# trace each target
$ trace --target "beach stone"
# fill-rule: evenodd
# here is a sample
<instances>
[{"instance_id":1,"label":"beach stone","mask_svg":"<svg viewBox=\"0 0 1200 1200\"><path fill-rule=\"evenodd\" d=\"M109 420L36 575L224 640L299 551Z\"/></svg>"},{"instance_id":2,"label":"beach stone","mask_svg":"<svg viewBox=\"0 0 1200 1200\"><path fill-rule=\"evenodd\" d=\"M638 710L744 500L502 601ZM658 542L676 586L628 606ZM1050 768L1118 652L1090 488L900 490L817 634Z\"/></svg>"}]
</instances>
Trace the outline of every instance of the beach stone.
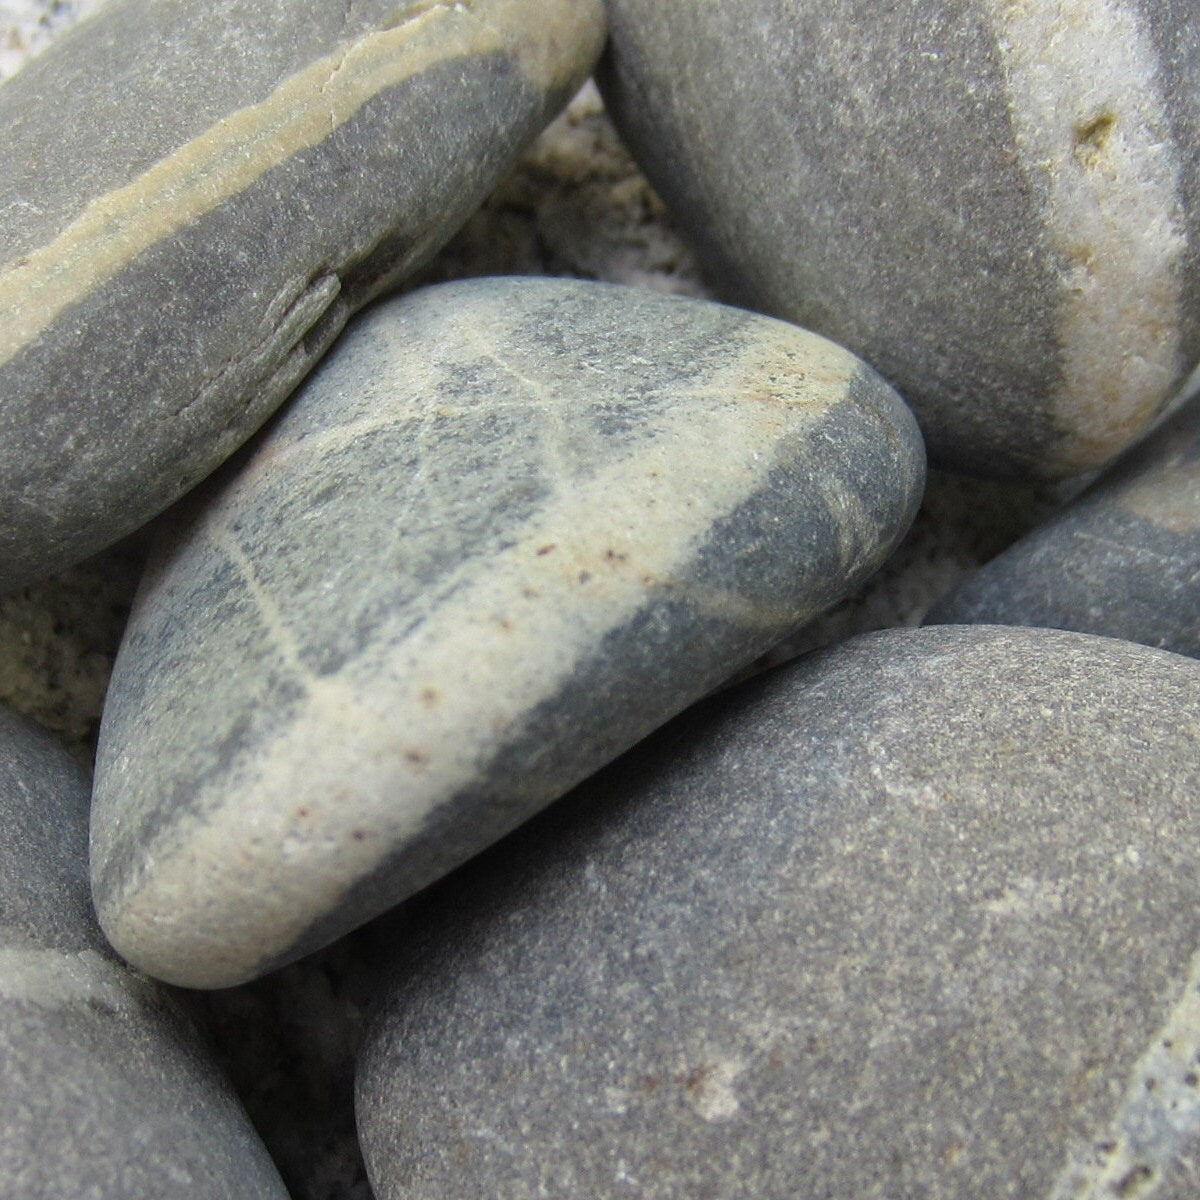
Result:
<instances>
[{"instance_id":1,"label":"beach stone","mask_svg":"<svg viewBox=\"0 0 1200 1200\"><path fill-rule=\"evenodd\" d=\"M607 0L613 47L600 80L606 103L642 166L696 243L727 295L797 321L844 344L878 369L914 407L935 463L972 472L1058 477L1100 466L1128 447L1159 413L1200 353L1200 20L1195 6L1164 0L936 0L920 3L852 0L832 8L815 0L745 0L703 5L657 0Z\"/></svg>"},{"instance_id":2,"label":"beach stone","mask_svg":"<svg viewBox=\"0 0 1200 1200\"><path fill-rule=\"evenodd\" d=\"M120 1197L124 1200L178 1198L287 1200L285 1188L229 1086L210 1063L196 1033L158 986L123 967L104 941L92 912L87 875L88 780L73 758L44 730L0 707L0 1080L0 1196L17 1200L58 1200L62 1197Z\"/></svg>"},{"instance_id":3,"label":"beach stone","mask_svg":"<svg viewBox=\"0 0 1200 1200\"><path fill-rule=\"evenodd\" d=\"M0 579L1 592L81 559L149 520L230 455L298 384L356 308L422 265L471 213L510 164L588 75L605 36L601 0L356 0L355 4L251 0L116 0L69 32L0 89L6 168L0 175Z\"/></svg>"},{"instance_id":4,"label":"beach stone","mask_svg":"<svg viewBox=\"0 0 1200 1200\"><path fill-rule=\"evenodd\" d=\"M202 498L150 565L116 664L102 722L93 813L93 886L102 924L118 949L143 970L186 986L228 986L318 947L457 866L712 688L873 572L908 526L921 494L925 466L916 424L890 388L846 351L793 326L720 305L579 280L491 279L431 288L378 308L354 327L245 461Z\"/></svg>"},{"instance_id":5,"label":"beach stone","mask_svg":"<svg viewBox=\"0 0 1200 1200\"><path fill-rule=\"evenodd\" d=\"M370 1178L380 1200L466 1196L785 1200L798 1197L1097 1200L1119 1196L1182 1200L1197 1195L1200 1142L1200 918L1195 805L1200 776L1200 663L1141 646L1058 631L962 627L874 633L807 658L687 714L407 910L393 980L367 1030L359 1065L357 1113Z\"/></svg>"},{"instance_id":6,"label":"beach stone","mask_svg":"<svg viewBox=\"0 0 1200 1200\"><path fill-rule=\"evenodd\" d=\"M973 623L1056 627L1117 637L1200 658L1200 402L1193 401L1072 504L984 566L933 607L927 617L929 624Z\"/></svg>"}]
</instances>

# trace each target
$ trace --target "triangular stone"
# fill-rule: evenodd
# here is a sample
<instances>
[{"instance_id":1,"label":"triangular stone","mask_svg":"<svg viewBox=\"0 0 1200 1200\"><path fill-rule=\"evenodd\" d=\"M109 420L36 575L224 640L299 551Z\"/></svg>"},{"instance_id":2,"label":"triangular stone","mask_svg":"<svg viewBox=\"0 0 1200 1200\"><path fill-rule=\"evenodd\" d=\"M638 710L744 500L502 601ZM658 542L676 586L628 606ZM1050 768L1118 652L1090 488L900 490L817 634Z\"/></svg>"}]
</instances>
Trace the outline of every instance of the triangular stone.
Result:
<instances>
[{"instance_id":1,"label":"triangular stone","mask_svg":"<svg viewBox=\"0 0 1200 1200\"><path fill-rule=\"evenodd\" d=\"M435 288L380 308L357 324L237 472L230 473L151 565L116 666L102 728L93 823L93 883L103 926L122 953L151 973L192 986L232 984L319 946L421 887L495 840L854 587L881 562L909 524L923 487L923 452L911 415L879 377L837 346L788 324L708 303L583 282L487 280Z\"/></svg>"}]
</instances>

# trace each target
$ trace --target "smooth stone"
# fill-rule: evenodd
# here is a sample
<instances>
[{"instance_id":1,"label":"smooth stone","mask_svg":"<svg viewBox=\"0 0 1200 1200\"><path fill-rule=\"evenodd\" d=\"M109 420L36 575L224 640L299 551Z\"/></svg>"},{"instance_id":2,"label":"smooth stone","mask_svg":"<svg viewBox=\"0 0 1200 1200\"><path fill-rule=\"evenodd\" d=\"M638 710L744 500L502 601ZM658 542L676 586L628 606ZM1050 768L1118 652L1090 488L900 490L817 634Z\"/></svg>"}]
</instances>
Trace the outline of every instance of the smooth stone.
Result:
<instances>
[{"instance_id":1,"label":"smooth stone","mask_svg":"<svg viewBox=\"0 0 1200 1200\"><path fill-rule=\"evenodd\" d=\"M284 1185L230 1088L208 1059L195 1031L158 986L123 967L103 940L91 907L86 865L88 781L78 765L47 732L0 708L0 1195L13 1200L59 1200L64 1197L119 1197L123 1200L246 1200L287 1200Z\"/></svg>"},{"instance_id":2,"label":"smooth stone","mask_svg":"<svg viewBox=\"0 0 1200 1200\"><path fill-rule=\"evenodd\" d=\"M878 1L738 0L699 5L678 0L608 0L613 47L599 82L622 135L730 295L824 333L861 356L887 378L913 407L936 463L983 474L1065 476L1107 463L1145 431L1200 354L1200 22L1195 5L1163 0L930 0L881 6Z\"/></svg>"},{"instance_id":3,"label":"smooth stone","mask_svg":"<svg viewBox=\"0 0 1200 1200\"><path fill-rule=\"evenodd\" d=\"M317 948L414 892L494 841L854 587L881 563L912 520L924 484L924 455L912 416L880 378L842 349L791 325L714 304L582 281L493 279L435 287L381 307L358 322L237 472L231 472L150 565L116 664L100 734L93 826L93 885L102 924L117 948L144 971L187 986L231 985Z\"/></svg>"},{"instance_id":4,"label":"smooth stone","mask_svg":"<svg viewBox=\"0 0 1200 1200\"><path fill-rule=\"evenodd\" d=\"M587 77L603 42L601 0L355 0L354 4L266 0L114 0L0 88L0 129L5 130L5 169L0 176L0 592L80 560L151 519L229 456L299 383L354 310L422 265L472 212L519 153Z\"/></svg>"},{"instance_id":5,"label":"smooth stone","mask_svg":"<svg viewBox=\"0 0 1200 1200\"><path fill-rule=\"evenodd\" d=\"M380 1200L474 1196L761 1200L807 1197L1098 1200L1117 1196L1191 1200L1200 1145L1200 892L1196 800L1200 785L1200 663L1125 643L1056 631L968 628L874 633L811 657L686 715L506 842L411 906L394 981L368 1028L359 1064L357 1115L370 1178Z\"/></svg>"},{"instance_id":6,"label":"smooth stone","mask_svg":"<svg viewBox=\"0 0 1200 1200\"><path fill-rule=\"evenodd\" d=\"M976 623L1056 627L1121 638L1200 658L1200 400L1193 401L1075 502L987 564L932 608L926 619L929 624Z\"/></svg>"}]
</instances>

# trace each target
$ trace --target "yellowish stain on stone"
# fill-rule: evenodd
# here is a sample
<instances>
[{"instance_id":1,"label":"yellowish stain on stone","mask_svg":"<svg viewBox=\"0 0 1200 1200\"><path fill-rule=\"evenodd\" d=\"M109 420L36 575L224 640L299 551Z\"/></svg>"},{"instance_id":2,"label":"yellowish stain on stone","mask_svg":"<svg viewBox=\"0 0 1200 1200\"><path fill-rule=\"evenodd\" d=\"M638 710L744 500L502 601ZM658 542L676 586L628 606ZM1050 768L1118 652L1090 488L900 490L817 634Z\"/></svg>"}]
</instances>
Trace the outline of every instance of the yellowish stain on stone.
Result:
<instances>
[{"instance_id":1,"label":"yellowish stain on stone","mask_svg":"<svg viewBox=\"0 0 1200 1200\"><path fill-rule=\"evenodd\" d=\"M348 43L285 80L262 102L239 110L164 158L128 185L97 198L49 244L0 268L0 367L47 328L61 312L116 275L137 256L213 210L289 158L324 141L374 97L444 61L504 51L534 85L544 91L568 84L591 60L571 47L587 48L589 30L597 52L603 26L594 1L548 0L535 4L525 0L440 0L405 12L399 22Z\"/></svg>"}]
</instances>

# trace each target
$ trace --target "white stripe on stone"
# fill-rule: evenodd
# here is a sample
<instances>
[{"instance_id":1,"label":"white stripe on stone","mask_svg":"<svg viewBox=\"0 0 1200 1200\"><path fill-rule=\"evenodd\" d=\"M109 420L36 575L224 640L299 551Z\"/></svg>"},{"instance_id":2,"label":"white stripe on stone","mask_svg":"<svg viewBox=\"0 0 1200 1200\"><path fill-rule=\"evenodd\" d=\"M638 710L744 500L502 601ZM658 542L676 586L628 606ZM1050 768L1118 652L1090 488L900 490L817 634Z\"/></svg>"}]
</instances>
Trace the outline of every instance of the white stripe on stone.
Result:
<instances>
[{"instance_id":1,"label":"white stripe on stone","mask_svg":"<svg viewBox=\"0 0 1200 1200\"><path fill-rule=\"evenodd\" d=\"M1147 423L1178 378L1181 368L1181 262L1186 243L1178 171L1157 78L1157 54L1129 4L1116 0L986 0L1007 78L1010 110L1021 167L1044 202L1049 245L1060 263L1061 297L1057 320L1062 376L1055 407L1065 428L1081 431L1080 444L1061 465L1082 470L1107 458Z\"/></svg>"},{"instance_id":2,"label":"white stripe on stone","mask_svg":"<svg viewBox=\"0 0 1200 1200\"><path fill-rule=\"evenodd\" d=\"M118 1012L136 1012L140 991L149 987L130 972L93 950L72 953L51 948L20 946L0 947L0 1002L17 1002L55 1010L99 1005Z\"/></svg>"},{"instance_id":3,"label":"white stripe on stone","mask_svg":"<svg viewBox=\"0 0 1200 1200\"><path fill-rule=\"evenodd\" d=\"M1196 1138L1200 1137L1200 951L1193 958L1183 994L1135 1066L1122 1101L1108 1129L1092 1143L1088 1150L1062 1172L1048 1200L1109 1200L1113 1197L1143 1200L1157 1191L1171 1165L1184 1156L1195 1157Z\"/></svg>"}]
</instances>

